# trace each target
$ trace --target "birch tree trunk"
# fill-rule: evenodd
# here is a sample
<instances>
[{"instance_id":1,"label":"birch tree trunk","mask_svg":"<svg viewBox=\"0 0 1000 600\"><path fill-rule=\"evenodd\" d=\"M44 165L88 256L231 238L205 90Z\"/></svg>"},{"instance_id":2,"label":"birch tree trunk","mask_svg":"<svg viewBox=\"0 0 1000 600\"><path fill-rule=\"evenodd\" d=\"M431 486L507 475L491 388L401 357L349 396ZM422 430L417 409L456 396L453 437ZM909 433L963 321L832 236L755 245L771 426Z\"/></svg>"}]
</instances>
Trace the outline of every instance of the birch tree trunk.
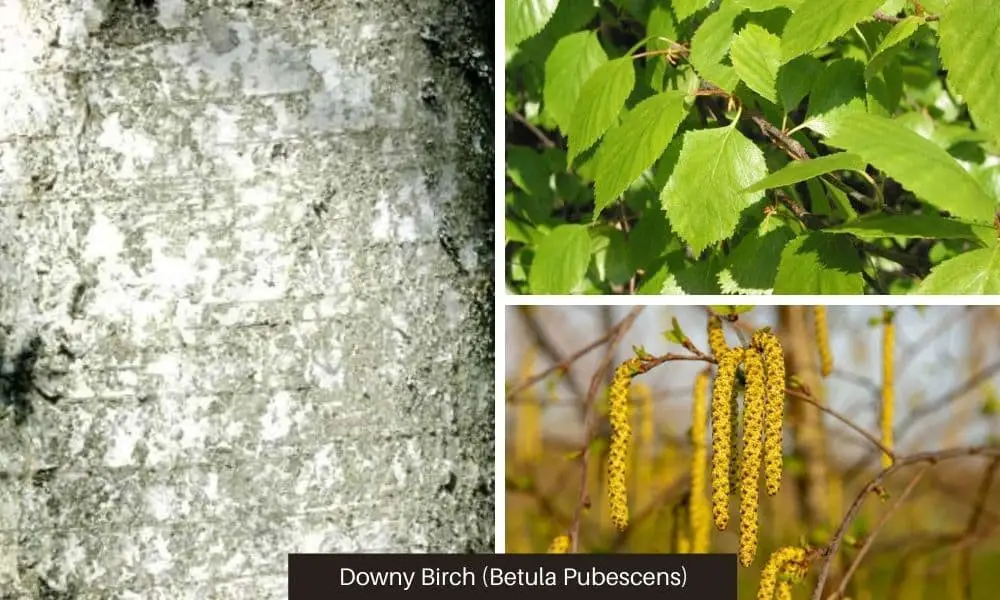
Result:
<instances>
[{"instance_id":1,"label":"birch tree trunk","mask_svg":"<svg viewBox=\"0 0 1000 600\"><path fill-rule=\"evenodd\" d=\"M214 3L177 0L0 0L0 410L0 598L147 599L284 598L287 552L493 551L492 6L484 2L300 0Z\"/></svg>"}]
</instances>

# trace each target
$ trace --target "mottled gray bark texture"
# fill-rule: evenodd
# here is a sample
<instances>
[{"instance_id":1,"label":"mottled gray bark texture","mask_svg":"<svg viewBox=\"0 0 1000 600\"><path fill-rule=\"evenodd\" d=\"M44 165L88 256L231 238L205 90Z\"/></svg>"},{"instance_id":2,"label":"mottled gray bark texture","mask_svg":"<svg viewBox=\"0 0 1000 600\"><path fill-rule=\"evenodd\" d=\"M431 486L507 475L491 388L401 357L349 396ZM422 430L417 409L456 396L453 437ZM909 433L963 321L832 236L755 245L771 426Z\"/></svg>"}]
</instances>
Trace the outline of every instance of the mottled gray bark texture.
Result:
<instances>
[{"instance_id":1,"label":"mottled gray bark texture","mask_svg":"<svg viewBox=\"0 0 1000 600\"><path fill-rule=\"evenodd\" d=\"M211 4L201 0L0 0L0 501L0 599L265 599L286 597L286 552L491 551L493 547L493 429L492 4L427 0L246 0Z\"/></svg>"}]
</instances>

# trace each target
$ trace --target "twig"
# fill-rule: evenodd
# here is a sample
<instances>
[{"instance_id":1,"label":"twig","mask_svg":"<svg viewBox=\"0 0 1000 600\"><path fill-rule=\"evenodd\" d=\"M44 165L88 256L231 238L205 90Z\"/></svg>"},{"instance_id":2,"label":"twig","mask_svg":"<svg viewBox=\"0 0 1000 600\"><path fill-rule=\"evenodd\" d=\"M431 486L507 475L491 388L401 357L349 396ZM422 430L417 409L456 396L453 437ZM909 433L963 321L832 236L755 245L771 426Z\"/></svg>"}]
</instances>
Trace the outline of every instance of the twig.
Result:
<instances>
[{"instance_id":1,"label":"twig","mask_svg":"<svg viewBox=\"0 0 1000 600\"><path fill-rule=\"evenodd\" d=\"M919 257L905 252L887 248L883 248L873 243L866 243L861 246L870 254L878 256L887 259L900 265L913 275L920 278L926 277L930 270L930 264Z\"/></svg>"},{"instance_id":2,"label":"twig","mask_svg":"<svg viewBox=\"0 0 1000 600\"><path fill-rule=\"evenodd\" d=\"M745 109L745 113L761 130L766 136L792 156L795 160L808 160L811 159L802 144L785 133L779 128L771 123L760 113L749 109Z\"/></svg>"},{"instance_id":3,"label":"twig","mask_svg":"<svg viewBox=\"0 0 1000 600\"><path fill-rule=\"evenodd\" d=\"M644 307L638 306L632 309L613 330L606 353L599 366L592 377L584 407L585 416L585 444L580 456L580 487L579 498L569 532L571 543L570 552L577 553L579 545L579 534L584 507L589 503L587 491L587 478L592 441L594 436L595 414L593 407L598 391L613 360L616 347L624 335L634 323Z\"/></svg>"},{"instance_id":4,"label":"twig","mask_svg":"<svg viewBox=\"0 0 1000 600\"><path fill-rule=\"evenodd\" d=\"M562 353L556 348L554 341L550 339L533 312L528 306L521 306L516 308L524 320L529 334L534 341L536 346L555 364L561 364L563 361ZM570 392L575 396L582 396L583 392L576 379L567 376L566 381Z\"/></svg>"},{"instance_id":5,"label":"twig","mask_svg":"<svg viewBox=\"0 0 1000 600\"><path fill-rule=\"evenodd\" d=\"M897 459L892 466L882 471L869 482L856 497L829 544L821 552L822 562L811 600L822 600L823 589L847 529L857 515L866 497L888 477L899 470L911 465L927 462L933 465L939 462L953 459L974 456L987 456L1000 457L1000 446L975 446L977 447L956 448L932 452L917 453Z\"/></svg>"},{"instance_id":6,"label":"twig","mask_svg":"<svg viewBox=\"0 0 1000 600\"><path fill-rule=\"evenodd\" d=\"M925 417L939 410L948 406L956 399L973 390L981 384L994 376L1000 369L1000 359L973 375L961 385L943 395L933 402L913 409L897 425L895 429L897 441L901 441L904 436L913 425ZM862 457L845 472L845 480L851 479L859 474L868 464L872 460L878 457L878 453L871 453Z\"/></svg>"},{"instance_id":7,"label":"twig","mask_svg":"<svg viewBox=\"0 0 1000 600\"><path fill-rule=\"evenodd\" d=\"M873 18L876 20L894 24L902 22L905 19L892 15L888 14L882 11L877 11L873 14ZM923 15L923 20L926 22L939 21L941 16L937 15ZM920 8L917 12L919 17L922 11ZM916 3L918 7L920 3Z\"/></svg>"},{"instance_id":8,"label":"twig","mask_svg":"<svg viewBox=\"0 0 1000 600\"><path fill-rule=\"evenodd\" d=\"M785 394L795 397L808 403L837 419L875 445L879 450L895 459L895 455L892 450L887 447L877 438L873 435L854 423L849 419L825 405L821 404L809 395L798 390L788 388Z\"/></svg>"},{"instance_id":9,"label":"twig","mask_svg":"<svg viewBox=\"0 0 1000 600\"><path fill-rule=\"evenodd\" d=\"M872 545L876 537L891 517L899 508L924 476L930 469L932 465L927 465L915 475L906 487L883 514L866 538L851 564L845 573L836 591L828 596L826 600L833 600L842 597L851 578Z\"/></svg>"},{"instance_id":10,"label":"twig","mask_svg":"<svg viewBox=\"0 0 1000 600\"><path fill-rule=\"evenodd\" d=\"M545 148L555 148L556 144L540 129L531 123L522 115L516 112L507 112L509 116L529 130L540 142Z\"/></svg>"},{"instance_id":11,"label":"twig","mask_svg":"<svg viewBox=\"0 0 1000 600\"><path fill-rule=\"evenodd\" d=\"M1000 458L994 458L986 468L978 490L976 500L965 531L961 540L973 537L979 526L980 521L983 515L985 503L995 475L1000 462ZM963 586L966 598L972 598L971 555L971 547L967 546L961 550L961 559Z\"/></svg>"},{"instance_id":12,"label":"twig","mask_svg":"<svg viewBox=\"0 0 1000 600\"><path fill-rule=\"evenodd\" d=\"M608 331L602 336L586 346L568 356L562 361L528 378L508 392L506 397L508 401L512 400L516 395L535 384L544 379L552 373L559 370L567 371L572 364L595 349L603 345L616 336L619 329L627 322L624 320Z\"/></svg>"}]
</instances>

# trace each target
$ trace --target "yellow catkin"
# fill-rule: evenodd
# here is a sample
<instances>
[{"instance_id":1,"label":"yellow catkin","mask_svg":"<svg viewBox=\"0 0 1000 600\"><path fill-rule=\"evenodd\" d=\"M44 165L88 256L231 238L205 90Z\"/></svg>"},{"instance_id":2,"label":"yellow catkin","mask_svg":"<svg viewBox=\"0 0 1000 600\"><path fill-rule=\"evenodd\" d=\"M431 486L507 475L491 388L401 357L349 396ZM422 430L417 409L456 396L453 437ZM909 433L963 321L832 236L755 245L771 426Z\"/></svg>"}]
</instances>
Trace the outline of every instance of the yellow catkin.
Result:
<instances>
[{"instance_id":1,"label":"yellow catkin","mask_svg":"<svg viewBox=\"0 0 1000 600\"><path fill-rule=\"evenodd\" d=\"M626 484L628 472L629 456L632 435L629 414L629 389L632 378L642 363L636 358L630 358L617 367L609 391L609 418L612 430L608 461L608 488L611 523L619 530L627 528L629 515Z\"/></svg>"},{"instance_id":2,"label":"yellow catkin","mask_svg":"<svg viewBox=\"0 0 1000 600\"><path fill-rule=\"evenodd\" d=\"M706 370L700 372L696 377L694 385L691 433L692 447L690 512L692 549L694 553L707 553L710 547L711 513L706 492L707 448L706 442L707 424L707 396L710 371Z\"/></svg>"},{"instance_id":3,"label":"yellow catkin","mask_svg":"<svg viewBox=\"0 0 1000 600\"><path fill-rule=\"evenodd\" d=\"M674 552L678 554L686 554L691 553L690 522L689 506L690 496L687 496L680 502L674 505L671 510L670 533L673 545Z\"/></svg>"},{"instance_id":4,"label":"yellow catkin","mask_svg":"<svg viewBox=\"0 0 1000 600\"><path fill-rule=\"evenodd\" d=\"M751 565L756 554L758 539L758 521L759 487L764 427L765 382L764 359L757 349L747 349L744 358L744 370L746 378L746 387L744 397L743 426L743 445L741 457L740 488L740 528L738 554L740 563L745 567Z\"/></svg>"},{"instance_id":5,"label":"yellow catkin","mask_svg":"<svg viewBox=\"0 0 1000 600\"><path fill-rule=\"evenodd\" d=\"M520 405L520 421L515 440L516 463L526 465L535 464L540 458L542 452L541 429L542 407L533 392L525 391L522 396L522 401Z\"/></svg>"},{"instance_id":6,"label":"yellow catkin","mask_svg":"<svg viewBox=\"0 0 1000 600\"><path fill-rule=\"evenodd\" d=\"M761 578L756 600L773 600L779 581L779 576L787 571L789 563L805 564L806 550L799 547L782 547L772 553L761 572Z\"/></svg>"},{"instance_id":7,"label":"yellow catkin","mask_svg":"<svg viewBox=\"0 0 1000 600\"><path fill-rule=\"evenodd\" d=\"M726 342L720 317L713 315L709 317L707 330L708 334L709 347L714 357L718 360L729 348Z\"/></svg>"},{"instance_id":8,"label":"yellow catkin","mask_svg":"<svg viewBox=\"0 0 1000 600\"><path fill-rule=\"evenodd\" d=\"M541 429L542 409L534 385L521 393L521 402L517 405L518 409L514 439L514 460L516 464L525 465L531 465L537 462L542 452L542 433ZM528 379L532 374L538 351L532 347L525 352L519 366L519 379L523 381Z\"/></svg>"},{"instance_id":9,"label":"yellow catkin","mask_svg":"<svg viewBox=\"0 0 1000 600\"><path fill-rule=\"evenodd\" d=\"M744 348L734 348L724 352L719 360L718 370L713 388L712 407L712 507L714 522L717 529L725 530L728 525L729 515L731 444L731 403L734 384L737 370L743 359Z\"/></svg>"},{"instance_id":10,"label":"yellow catkin","mask_svg":"<svg viewBox=\"0 0 1000 600\"><path fill-rule=\"evenodd\" d=\"M797 584L804 580L808 572L808 564L804 562L787 562L784 566L782 573L782 579L792 584Z\"/></svg>"},{"instance_id":11,"label":"yellow catkin","mask_svg":"<svg viewBox=\"0 0 1000 600\"><path fill-rule=\"evenodd\" d=\"M633 461L631 487L634 491L633 506L640 511L652 498L654 457L655 449L655 415L652 389L645 385L635 383L632 387L632 396L637 407L636 422L637 436Z\"/></svg>"},{"instance_id":12,"label":"yellow catkin","mask_svg":"<svg viewBox=\"0 0 1000 600\"><path fill-rule=\"evenodd\" d=\"M764 438L765 486L768 496L777 495L781 484L783 460L783 438L785 391L785 366L783 349L777 337L768 330L759 330L753 335L752 346L758 349L763 355L766 371L766 402L764 410L765 429Z\"/></svg>"},{"instance_id":13,"label":"yellow catkin","mask_svg":"<svg viewBox=\"0 0 1000 600\"><path fill-rule=\"evenodd\" d=\"M739 393L735 385L731 394L730 407L730 473L729 477L730 485L730 496L736 495L738 491L739 471L740 467L739 454L740 430Z\"/></svg>"},{"instance_id":14,"label":"yellow catkin","mask_svg":"<svg viewBox=\"0 0 1000 600\"><path fill-rule=\"evenodd\" d=\"M738 489L738 470L739 430L738 426L739 414L738 392L734 389L731 398L729 415L730 419L730 465L729 469L730 495L735 495ZM708 318L708 334L709 346L713 355L717 360L730 349L725 339L721 318L715 314Z\"/></svg>"},{"instance_id":15,"label":"yellow catkin","mask_svg":"<svg viewBox=\"0 0 1000 600\"><path fill-rule=\"evenodd\" d=\"M554 554L562 554L568 552L570 545L570 538L566 535L560 535L553 539L548 549L547 553Z\"/></svg>"},{"instance_id":16,"label":"yellow catkin","mask_svg":"<svg viewBox=\"0 0 1000 600\"><path fill-rule=\"evenodd\" d=\"M880 417L881 441L886 448L893 450L894 382L894 326L891 314L887 313L884 318L883 333L882 371L883 379ZM892 457L884 452L882 458L883 469L892 466Z\"/></svg>"},{"instance_id":17,"label":"yellow catkin","mask_svg":"<svg viewBox=\"0 0 1000 600\"><path fill-rule=\"evenodd\" d=\"M832 373L833 363L833 359L829 345L829 335L827 321L826 307L822 306L814 306L814 317L815 337L818 348L821 364L821 373L823 377L827 377Z\"/></svg>"},{"instance_id":18,"label":"yellow catkin","mask_svg":"<svg viewBox=\"0 0 1000 600\"><path fill-rule=\"evenodd\" d=\"M793 600L792 589L791 583L787 581L778 582L774 597L775 600Z\"/></svg>"}]
</instances>

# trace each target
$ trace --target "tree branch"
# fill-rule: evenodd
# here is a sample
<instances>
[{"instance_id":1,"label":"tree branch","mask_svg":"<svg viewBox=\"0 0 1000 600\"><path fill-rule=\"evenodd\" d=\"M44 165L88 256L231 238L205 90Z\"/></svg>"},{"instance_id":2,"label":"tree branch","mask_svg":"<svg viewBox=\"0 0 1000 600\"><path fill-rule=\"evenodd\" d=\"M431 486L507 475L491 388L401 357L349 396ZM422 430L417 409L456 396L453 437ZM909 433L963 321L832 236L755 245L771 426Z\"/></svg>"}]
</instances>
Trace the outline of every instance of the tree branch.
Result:
<instances>
[{"instance_id":1,"label":"tree branch","mask_svg":"<svg viewBox=\"0 0 1000 600\"><path fill-rule=\"evenodd\" d=\"M930 469L932 465L926 465L911 480L906 487L885 512L870 532L841 580L837 590L828 596L826 600L834 600L843 596L849 581L872 545L878 534L884 527L893 514L897 511L919 482Z\"/></svg>"},{"instance_id":2,"label":"tree branch","mask_svg":"<svg viewBox=\"0 0 1000 600\"><path fill-rule=\"evenodd\" d=\"M855 499L830 542L820 553L822 557L822 562L811 600L822 600L823 589L827 580L835 558L848 528L855 518L868 494L872 493L886 478L905 467L926 462L933 465L943 461L972 456L985 456L1000 457L1000 446L978 446L965 448L957 448L938 451L917 453L897 459L892 466L882 471L867 484Z\"/></svg>"}]
</instances>

